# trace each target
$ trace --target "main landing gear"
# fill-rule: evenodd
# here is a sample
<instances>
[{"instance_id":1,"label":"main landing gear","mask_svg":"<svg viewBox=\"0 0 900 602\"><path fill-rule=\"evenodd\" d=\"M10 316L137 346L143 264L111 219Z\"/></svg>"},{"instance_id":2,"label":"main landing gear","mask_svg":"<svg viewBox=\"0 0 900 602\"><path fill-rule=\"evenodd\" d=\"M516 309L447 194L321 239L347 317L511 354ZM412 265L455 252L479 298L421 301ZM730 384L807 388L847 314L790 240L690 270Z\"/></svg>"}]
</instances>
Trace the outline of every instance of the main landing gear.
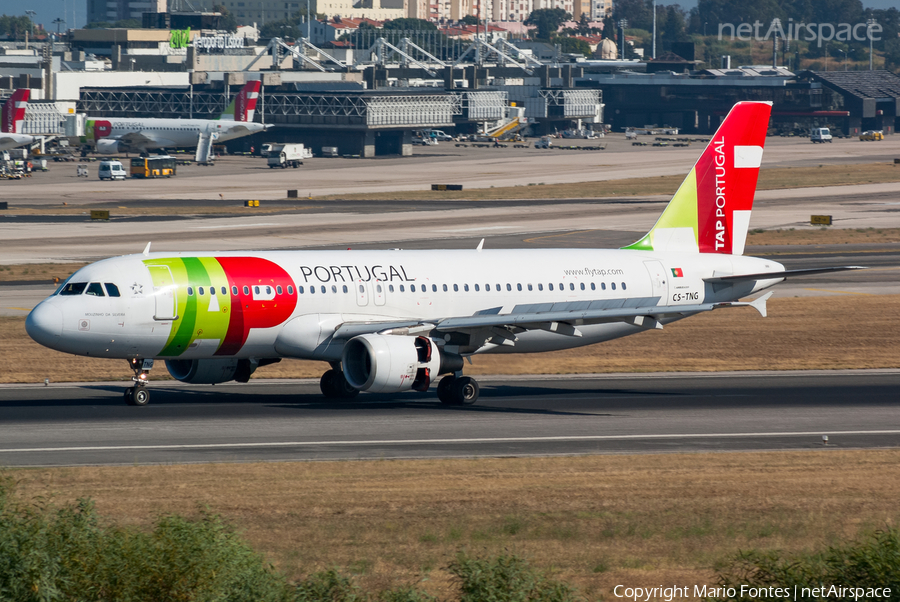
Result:
<instances>
[{"instance_id":1,"label":"main landing gear","mask_svg":"<svg viewBox=\"0 0 900 602\"><path fill-rule=\"evenodd\" d=\"M354 388L349 384L344 376L343 372L338 365L325 372L321 378L320 383L320 387L323 394L326 398L333 399L353 399L359 394L359 390Z\"/></svg>"},{"instance_id":2,"label":"main landing gear","mask_svg":"<svg viewBox=\"0 0 900 602\"><path fill-rule=\"evenodd\" d=\"M441 379L437 387L437 394L441 403L447 405L471 405L477 402L480 392L480 388L476 380L470 377L465 376L450 374Z\"/></svg>"},{"instance_id":3,"label":"main landing gear","mask_svg":"<svg viewBox=\"0 0 900 602\"><path fill-rule=\"evenodd\" d=\"M129 360L129 364L135 374L132 379L135 384L133 387L129 388L124 391L124 399L128 405L137 406L144 406L148 404L150 399L150 395L146 387L150 370L153 366L153 359L146 359L133 358Z\"/></svg>"}]
</instances>

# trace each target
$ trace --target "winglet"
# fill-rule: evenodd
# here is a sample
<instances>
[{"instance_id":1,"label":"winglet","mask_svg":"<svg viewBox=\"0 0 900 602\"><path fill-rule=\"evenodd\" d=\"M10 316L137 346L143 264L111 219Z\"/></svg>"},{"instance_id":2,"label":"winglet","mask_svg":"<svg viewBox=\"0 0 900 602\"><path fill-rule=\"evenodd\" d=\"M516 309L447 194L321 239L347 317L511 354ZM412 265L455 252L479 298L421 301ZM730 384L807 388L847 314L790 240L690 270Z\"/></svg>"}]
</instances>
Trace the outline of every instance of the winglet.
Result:
<instances>
[{"instance_id":1,"label":"winglet","mask_svg":"<svg viewBox=\"0 0 900 602\"><path fill-rule=\"evenodd\" d=\"M485 240L483 237L480 242L476 248L477 251L481 251L483 249L483 245L484 245Z\"/></svg>"},{"instance_id":2,"label":"winglet","mask_svg":"<svg viewBox=\"0 0 900 602\"><path fill-rule=\"evenodd\" d=\"M767 308L766 304L768 299L775 293L769 292L764 295L760 297L749 303L749 306L757 310L763 318L767 317Z\"/></svg>"},{"instance_id":3,"label":"winglet","mask_svg":"<svg viewBox=\"0 0 900 602\"><path fill-rule=\"evenodd\" d=\"M150 249L151 245L151 242L148 242L146 246L143 251L143 255L148 257Z\"/></svg>"}]
</instances>

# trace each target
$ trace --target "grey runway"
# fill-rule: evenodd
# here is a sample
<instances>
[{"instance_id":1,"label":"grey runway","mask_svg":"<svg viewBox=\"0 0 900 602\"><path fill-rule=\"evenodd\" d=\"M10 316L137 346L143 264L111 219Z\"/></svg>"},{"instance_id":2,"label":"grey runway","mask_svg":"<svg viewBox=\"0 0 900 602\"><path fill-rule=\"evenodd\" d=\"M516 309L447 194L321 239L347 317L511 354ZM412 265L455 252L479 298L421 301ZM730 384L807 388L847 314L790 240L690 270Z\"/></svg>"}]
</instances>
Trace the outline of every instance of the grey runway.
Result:
<instances>
[{"instance_id":1,"label":"grey runway","mask_svg":"<svg viewBox=\"0 0 900 602\"><path fill-rule=\"evenodd\" d=\"M323 400L314 381L253 381L246 385L191 386L167 382L153 383L151 405L139 409L122 403L122 383L0 387L0 465L10 466L383 459L617 453L643 453L897 447L900 443L900 370L766 373L624 375L481 378L482 398L472 407L444 407L430 394L362 395L352 402L334 403ZM828 447L823 446L822 435L829 436Z\"/></svg>"}]
</instances>

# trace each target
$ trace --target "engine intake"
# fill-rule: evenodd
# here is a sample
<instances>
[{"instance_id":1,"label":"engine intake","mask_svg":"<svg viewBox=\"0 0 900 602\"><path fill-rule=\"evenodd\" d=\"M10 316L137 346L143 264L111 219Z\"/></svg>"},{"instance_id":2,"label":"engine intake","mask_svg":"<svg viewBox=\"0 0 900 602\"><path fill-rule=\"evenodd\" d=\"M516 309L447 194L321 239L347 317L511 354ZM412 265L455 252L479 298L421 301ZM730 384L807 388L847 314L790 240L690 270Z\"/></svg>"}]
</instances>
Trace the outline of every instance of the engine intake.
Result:
<instances>
[{"instance_id":1,"label":"engine intake","mask_svg":"<svg viewBox=\"0 0 900 602\"><path fill-rule=\"evenodd\" d=\"M416 337L392 335L365 334L350 339L345 345L342 357L344 375L350 385L363 391L391 393L413 389L423 391L427 390L432 380L441 373L442 356L439 347L428 337L420 336Z\"/></svg>"}]
</instances>

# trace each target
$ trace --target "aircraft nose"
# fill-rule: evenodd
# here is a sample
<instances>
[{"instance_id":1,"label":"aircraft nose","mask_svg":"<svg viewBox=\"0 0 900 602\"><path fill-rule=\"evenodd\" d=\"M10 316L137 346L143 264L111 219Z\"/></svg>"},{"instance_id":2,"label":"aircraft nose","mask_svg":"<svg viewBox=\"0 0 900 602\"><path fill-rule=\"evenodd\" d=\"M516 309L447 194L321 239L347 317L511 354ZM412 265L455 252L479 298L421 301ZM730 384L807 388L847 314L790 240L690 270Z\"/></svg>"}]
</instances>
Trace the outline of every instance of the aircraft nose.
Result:
<instances>
[{"instance_id":1,"label":"aircraft nose","mask_svg":"<svg viewBox=\"0 0 900 602\"><path fill-rule=\"evenodd\" d=\"M62 333L63 319L62 312L55 306L42 302L31 311L26 319L26 330L30 337L37 342L42 345L53 348L58 341Z\"/></svg>"}]
</instances>

